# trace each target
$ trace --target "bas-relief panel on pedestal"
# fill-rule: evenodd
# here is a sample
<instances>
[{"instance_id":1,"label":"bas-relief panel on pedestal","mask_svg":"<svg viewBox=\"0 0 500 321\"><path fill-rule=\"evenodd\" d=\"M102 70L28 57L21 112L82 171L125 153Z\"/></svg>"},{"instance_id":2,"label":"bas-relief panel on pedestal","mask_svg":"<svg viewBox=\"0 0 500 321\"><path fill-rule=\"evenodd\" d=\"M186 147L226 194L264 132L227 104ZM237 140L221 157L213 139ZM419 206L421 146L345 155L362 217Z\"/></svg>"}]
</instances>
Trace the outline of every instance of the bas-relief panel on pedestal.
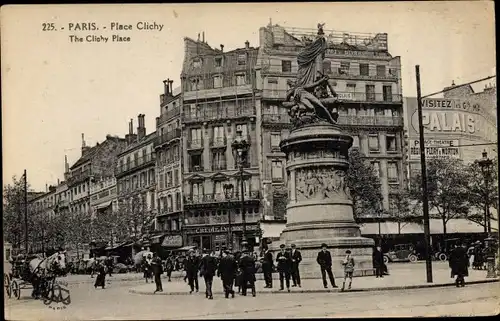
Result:
<instances>
[{"instance_id":1,"label":"bas-relief panel on pedestal","mask_svg":"<svg viewBox=\"0 0 500 321\"><path fill-rule=\"evenodd\" d=\"M306 152L296 151L287 155L287 161L292 161L312 159L325 158L343 159L343 160L347 159L346 155L345 155L339 151L325 150L319 150L315 151L310 151Z\"/></svg>"},{"instance_id":2,"label":"bas-relief panel on pedestal","mask_svg":"<svg viewBox=\"0 0 500 321\"><path fill-rule=\"evenodd\" d=\"M345 172L341 170L337 170L330 166L325 166L321 167L303 168L295 170L296 184L296 201L321 200L326 200L340 197L343 198L350 199L350 195L349 190L346 184Z\"/></svg>"}]
</instances>

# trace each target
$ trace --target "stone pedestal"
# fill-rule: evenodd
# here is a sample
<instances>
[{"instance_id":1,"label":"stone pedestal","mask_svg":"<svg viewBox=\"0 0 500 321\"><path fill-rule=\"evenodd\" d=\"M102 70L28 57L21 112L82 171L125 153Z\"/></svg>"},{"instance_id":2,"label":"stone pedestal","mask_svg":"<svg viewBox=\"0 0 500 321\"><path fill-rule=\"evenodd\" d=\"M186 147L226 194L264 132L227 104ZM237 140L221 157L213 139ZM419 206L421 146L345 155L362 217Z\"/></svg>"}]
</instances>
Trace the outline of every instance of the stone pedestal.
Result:
<instances>
[{"instance_id":1,"label":"stone pedestal","mask_svg":"<svg viewBox=\"0 0 500 321\"><path fill-rule=\"evenodd\" d=\"M276 251L281 243L288 245L294 243L301 252L303 260L300 266L301 278L321 278L320 268L316 262L316 258L322 243L326 243L332 255L334 274L338 277L343 277L343 267L341 263L345 256L345 250L351 250L355 263L355 275L373 275L372 256L374 240L361 237L359 226L355 222L353 217L352 202L346 182L346 172L348 168L348 151L352 144L352 137L341 132L338 126L327 123L316 123L308 125L304 125L291 131L290 135L280 143L280 147L287 156L287 166L289 201L287 208L287 224L280 237L280 241L272 244L271 250Z\"/></svg>"}]
</instances>

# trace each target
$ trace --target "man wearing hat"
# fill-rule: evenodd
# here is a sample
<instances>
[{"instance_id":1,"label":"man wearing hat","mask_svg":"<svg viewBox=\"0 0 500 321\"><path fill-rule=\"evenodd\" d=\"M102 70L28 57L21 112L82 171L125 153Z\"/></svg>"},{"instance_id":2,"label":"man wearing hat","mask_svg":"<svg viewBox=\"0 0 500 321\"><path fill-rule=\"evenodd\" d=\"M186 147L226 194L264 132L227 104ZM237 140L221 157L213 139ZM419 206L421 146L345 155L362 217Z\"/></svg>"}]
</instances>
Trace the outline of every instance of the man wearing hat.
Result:
<instances>
[{"instance_id":1,"label":"man wearing hat","mask_svg":"<svg viewBox=\"0 0 500 321\"><path fill-rule=\"evenodd\" d=\"M276 258L280 281L280 290L284 290L284 278L286 281L286 286L289 293L290 291L290 279L292 267L292 262L291 253L285 251L285 244L280 244L280 252L277 254Z\"/></svg>"},{"instance_id":2,"label":"man wearing hat","mask_svg":"<svg viewBox=\"0 0 500 321\"><path fill-rule=\"evenodd\" d=\"M317 259L317 263L320 265L322 277L324 288L328 288L327 283L326 277L326 273L328 273L329 279L331 284L333 288L337 288L332 270L332 260L330 252L327 249L327 245L328 244L324 243L321 246L321 250L318 254Z\"/></svg>"},{"instance_id":3,"label":"man wearing hat","mask_svg":"<svg viewBox=\"0 0 500 321\"><path fill-rule=\"evenodd\" d=\"M225 299L229 297L229 293L234 299L235 293L233 289L233 284L238 266L234 258L231 254L229 250L223 249L218 269L218 276L221 278L225 295Z\"/></svg>"},{"instance_id":4,"label":"man wearing hat","mask_svg":"<svg viewBox=\"0 0 500 321\"><path fill-rule=\"evenodd\" d=\"M262 268L266 285L265 288L272 288L272 281L273 261L273 256L268 247L266 245L266 247L263 254L262 261Z\"/></svg>"},{"instance_id":5,"label":"man wearing hat","mask_svg":"<svg viewBox=\"0 0 500 321\"><path fill-rule=\"evenodd\" d=\"M209 254L210 252L206 249L204 249L204 253L200 263L200 275L204 277L206 289L206 298L213 299L212 286L213 282L213 278L217 269L217 263L216 259L213 255Z\"/></svg>"},{"instance_id":6,"label":"man wearing hat","mask_svg":"<svg viewBox=\"0 0 500 321\"><path fill-rule=\"evenodd\" d=\"M252 296L255 297L256 295L255 282L256 280L255 275L256 269L255 264L255 260L251 254L250 256L250 252L248 248L248 244L244 241L242 245L243 247L243 252L240 258L239 263L239 267L242 273L241 282L242 295L246 297L248 284L252 290Z\"/></svg>"},{"instance_id":7,"label":"man wearing hat","mask_svg":"<svg viewBox=\"0 0 500 321\"><path fill-rule=\"evenodd\" d=\"M199 290L198 277L198 272L200 261L199 263L199 258L195 255L195 251L191 249L189 252L188 257L189 258L185 259L184 263L186 274L190 288L190 293L192 293L196 287L196 292L200 291Z\"/></svg>"},{"instance_id":8,"label":"man wearing hat","mask_svg":"<svg viewBox=\"0 0 500 321\"><path fill-rule=\"evenodd\" d=\"M299 270L299 265L302 260L301 253L296 249L296 245L295 244L291 244L291 248L292 268L291 272L293 284L292 287L296 287L297 285L301 288L301 282Z\"/></svg>"}]
</instances>

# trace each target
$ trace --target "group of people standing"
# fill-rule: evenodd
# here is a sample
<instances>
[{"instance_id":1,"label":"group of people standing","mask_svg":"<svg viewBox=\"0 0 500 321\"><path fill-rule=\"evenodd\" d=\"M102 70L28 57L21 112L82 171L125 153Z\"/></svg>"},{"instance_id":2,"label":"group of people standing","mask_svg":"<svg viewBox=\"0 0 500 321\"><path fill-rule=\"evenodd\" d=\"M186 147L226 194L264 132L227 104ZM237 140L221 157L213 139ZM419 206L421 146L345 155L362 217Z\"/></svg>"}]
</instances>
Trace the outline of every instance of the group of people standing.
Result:
<instances>
[{"instance_id":1,"label":"group of people standing","mask_svg":"<svg viewBox=\"0 0 500 321\"><path fill-rule=\"evenodd\" d=\"M247 290L251 288L252 296L256 296L255 282L256 280L255 275L256 271L255 258L244 243L242 252L233 254L227 249L223 249L219 256L207 250L203 250L203 254L200 258L194 250L190 250L188 257L184 260L184 265L186 273L185 282L187 279L190 289L190 293L199 291L198 275L204 278L206 291L205 292L207 299L213 299L212 285L215 275L221 278L225 296L225 298L234 298L235 294L234 285L238 286L239 290L243 296L247 296Z\"/></svg>"}]
</instances>

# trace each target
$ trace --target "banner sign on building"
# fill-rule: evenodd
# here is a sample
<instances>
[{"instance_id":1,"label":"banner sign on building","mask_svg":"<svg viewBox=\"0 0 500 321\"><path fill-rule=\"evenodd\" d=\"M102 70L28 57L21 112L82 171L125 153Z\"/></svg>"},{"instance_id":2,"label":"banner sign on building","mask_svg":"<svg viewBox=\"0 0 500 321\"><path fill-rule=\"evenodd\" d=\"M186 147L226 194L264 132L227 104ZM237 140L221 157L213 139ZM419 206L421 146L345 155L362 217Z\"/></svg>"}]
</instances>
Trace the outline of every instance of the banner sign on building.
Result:
<instances>
[{"instance_id":1,"label":"banner sign on building","mask_svg":"<svg viewBox=\"0 0 500 321\"><path fill-rule=\"evenodd\" d=\"M337 98L341 100L351 100L355 99L353 97L353 93L345 92L343 93L338 93L338 97Z\"/></svg>"},{"instance_id":2,"label":"banner sign on building","mask_svg":"<svg viewBox=\"0 0 500 321\"><path fill-rule=\"evenodd\" d=\"M181 247L182 245L182 236L180 235L166 235L162 243L162 246L165 247Z\"/></svg>"},{"instance_id":3,"label":"banner sign on building","mask_svg":"<svg viewBox=\"0 0 500 321\"><path fill-rule=\"evenodd\" d=\"M424 140L425 150L425 154L427 159L436 158L460 158L459 140ZM420 142L416 139L411 139L410 142L410 160L420 160Z\"/></svg>"}]
</instances>

